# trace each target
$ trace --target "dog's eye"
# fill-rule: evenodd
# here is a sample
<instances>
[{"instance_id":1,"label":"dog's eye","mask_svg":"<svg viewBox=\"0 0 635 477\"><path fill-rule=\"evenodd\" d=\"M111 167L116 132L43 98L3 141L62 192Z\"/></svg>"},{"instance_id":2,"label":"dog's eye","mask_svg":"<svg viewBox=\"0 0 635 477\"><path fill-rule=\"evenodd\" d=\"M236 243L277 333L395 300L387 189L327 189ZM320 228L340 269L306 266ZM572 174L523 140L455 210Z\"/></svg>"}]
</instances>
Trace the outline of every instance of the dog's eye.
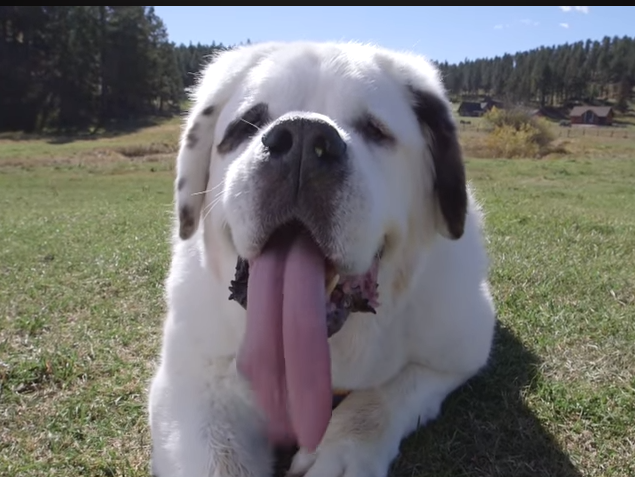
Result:
<instances>
[{"instance_id":1,"label":"dog's eye","mask_svg":"<svg viewBox=\"0 0 635 477\"><path fill-rule=\"evenodd\" d=\"M359 120L356 125L356 128L362 136L369 141L378 144L386 144L394 141L394 138L385 126L377 119L370 114Z\"/></svg>"},{"instance_id":2,"label":"dog's eye","mask_svg":"<svg viewBox=\"0 0 635 477\"><path fill-rule=\"evenodd\" d=\"M263 103L259 103L247 111L239 118L235 120L228 126L222 139L217 148L220 153L226 154L232 151L245 141L255 135L266 123L270 121L267 104Z\"/></svg>"}]
</instances>

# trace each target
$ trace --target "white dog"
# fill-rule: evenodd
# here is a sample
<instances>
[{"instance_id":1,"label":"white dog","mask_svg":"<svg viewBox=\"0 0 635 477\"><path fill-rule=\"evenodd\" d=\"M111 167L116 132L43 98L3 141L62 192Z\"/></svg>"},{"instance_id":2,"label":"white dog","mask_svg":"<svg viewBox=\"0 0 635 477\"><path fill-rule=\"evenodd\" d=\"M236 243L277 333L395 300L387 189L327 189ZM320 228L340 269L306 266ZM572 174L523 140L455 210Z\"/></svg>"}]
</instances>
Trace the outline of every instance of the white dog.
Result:
<instances>
[{"instance_id":1,"label":"white dog","mask_svg":"<svg viewBox=\"0 0 635 477\"><path fill-rule=\"evenodd\" d=\"M424 58L364 44L262 43L221 53L203 72L193 94L193 105L184 129L177 162L175 231L171 267L167 283L167 312L160 363L150 388L149 413L152 438L152 473L157 477L271 477L274 444L298 442L300 447L291 464L290 475L312 477L385 477L404 437L438 415L444 399L486 365L494 335L495 311L487 280L488 260L483 242L482 215L468 187L456 129L438 71ZM248 298L238 299L239 268L248 285ZM332 390L349 393L331 414Z\"/></svg>"}]
</instances>

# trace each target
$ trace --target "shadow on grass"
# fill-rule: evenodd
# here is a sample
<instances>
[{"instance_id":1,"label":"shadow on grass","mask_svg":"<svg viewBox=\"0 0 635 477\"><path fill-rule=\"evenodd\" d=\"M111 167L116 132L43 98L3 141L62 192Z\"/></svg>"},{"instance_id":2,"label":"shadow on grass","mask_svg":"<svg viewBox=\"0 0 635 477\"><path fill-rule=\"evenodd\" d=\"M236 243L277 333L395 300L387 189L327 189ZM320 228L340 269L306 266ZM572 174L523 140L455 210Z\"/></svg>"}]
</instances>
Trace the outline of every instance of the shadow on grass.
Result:
<instances>
[{"instance_id":1,"label":"shadow on grass","mask_svg":"<svg viewBox=\"0 0 635 477\"><path fill-rule=\"evenodd\" d=\"M142 129L158 125L170 118L169 116L164 117L154 117L138 119L127 121L122 121L110 123L95 131L80 133L69 135L55 135L51 137L47 137L47 143L55 145L72 143L79 140L83 141L90 140L97 140L107 138L111 138L136 132Z\"/></svg>"},{"instance_id":2,"label":"shadow on grass","mask_svg":"<svg viewBox=\"0 0 635 477\"><path fill-rule=\"evenodd\" d=\"M539 476L578 477L582 475L538 419L526 405L522 397L523 390L533 385L539 377L538 370L540 362L537 356L528 350L512 332L499 324L497 328L493 354L488 368L447 399L437 420L421 428L402 443L400 457L393 463L391 477L512 477L535 477Z\"/></svg>"},{"instance_id":3,"label":"shadow on grass","mask_svg":"<svg viewBox=\"0 0 635 477\"><path fill-rule=\"evenodd\" d=\"M96 140L116 137L133 133L145 128L159 125L179 115L178 113L122 121L114 121L106 124L97 129L73 132L48 131L39 133L9 132L0 133L0 139L4 139L16 141L45 140L48 144L55 145L60 145L80 141Z\"/></svg>"},{"instance_id":4,"label":"shadow on grass","mask_svg":"<svg viewBox=\"0 0 635 477\"><path fill-rule=\"evenodd\" d=\"M510 331L498 324L493 354L488 368L448 398L437 420L423 427L402 442L400 455L393 464L389 477L580 477L582 475L522 399L522 391L533 384L538 377L539 358L525 348L521 341ZM278 453L275 477L282 477L291 460L293 451Z\"/></svg>"}]
</instances>

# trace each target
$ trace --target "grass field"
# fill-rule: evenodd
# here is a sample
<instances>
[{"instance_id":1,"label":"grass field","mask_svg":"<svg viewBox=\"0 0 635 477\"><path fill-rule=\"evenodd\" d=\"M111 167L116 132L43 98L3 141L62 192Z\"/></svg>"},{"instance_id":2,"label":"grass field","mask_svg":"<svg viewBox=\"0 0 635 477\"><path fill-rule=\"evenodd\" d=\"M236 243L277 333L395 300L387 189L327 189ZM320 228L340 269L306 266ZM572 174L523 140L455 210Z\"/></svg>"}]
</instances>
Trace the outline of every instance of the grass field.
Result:
<instances>
[{"instance_id":1,"label":"grass field","mask_svg":"<svg viewBox=\"0 0 635 477\"><path fill-rule=\"evenodd\" d=\"M150 448L146 423L146 388L160 344L162 316L162 282L167 271L174 154L179 124L174 121L126 135L52 143L42 139L0 139L0 476L146 476ZM487 213L492 285L499 311L500 324L490 368L446 401L441 418L403 443L402 457L394 464L393 477L553 477L625 477L635 474L635 140L587 138L571 138L571 155L540 160L468 160L468 174Z\"/></svg>"}]
</instances>

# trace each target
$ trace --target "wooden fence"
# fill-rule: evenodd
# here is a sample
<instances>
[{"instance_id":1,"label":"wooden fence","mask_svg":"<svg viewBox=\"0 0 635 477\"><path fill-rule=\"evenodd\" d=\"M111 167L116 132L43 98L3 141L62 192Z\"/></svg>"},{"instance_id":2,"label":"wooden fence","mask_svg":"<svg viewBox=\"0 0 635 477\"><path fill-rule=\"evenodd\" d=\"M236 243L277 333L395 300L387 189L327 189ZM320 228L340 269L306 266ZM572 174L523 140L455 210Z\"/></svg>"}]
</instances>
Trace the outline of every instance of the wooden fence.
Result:
<instances>
[{"instance_id":1,"label":"wooden fence","mask_svg":"<svg viewBox=\"0 0 635 477\"><path fill-rule=\"evenodd\" d=\"M553 131L558 137L596 137L622 139L635 139L635 127L610 126L600 127L579 126L563 127L554 124ZM468 120L463 120L463 122L457 121L457 125L461 131L480 132L487 132L492 128L485 125L479 120L472 122Z\"/></svg>"}]
</instances>

